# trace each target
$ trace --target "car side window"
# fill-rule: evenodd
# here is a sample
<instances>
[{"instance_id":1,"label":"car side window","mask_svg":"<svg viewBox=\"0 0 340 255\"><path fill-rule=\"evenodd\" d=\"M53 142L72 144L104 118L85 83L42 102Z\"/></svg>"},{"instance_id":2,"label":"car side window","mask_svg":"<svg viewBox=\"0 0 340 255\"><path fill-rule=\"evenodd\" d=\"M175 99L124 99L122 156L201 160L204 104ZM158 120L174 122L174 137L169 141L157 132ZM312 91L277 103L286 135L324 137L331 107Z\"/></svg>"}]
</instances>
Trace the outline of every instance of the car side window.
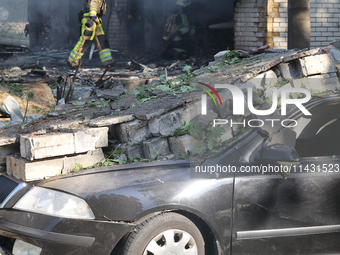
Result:
<instances>
[{"instance_id":1,"label":"car side window","mask_svg":"<svg viewBox=\"0 0 340 255\"><path fill-rule=\"evenodd\" d=\"M340 155L340 103L336 104L326 104L316 107L311 111L312 115L303 117L297 120L298 122L297 126L292 130L296 132L295 148L300 156L301 157L312 157L327 156Z\"/></svg>"}]
</instances>

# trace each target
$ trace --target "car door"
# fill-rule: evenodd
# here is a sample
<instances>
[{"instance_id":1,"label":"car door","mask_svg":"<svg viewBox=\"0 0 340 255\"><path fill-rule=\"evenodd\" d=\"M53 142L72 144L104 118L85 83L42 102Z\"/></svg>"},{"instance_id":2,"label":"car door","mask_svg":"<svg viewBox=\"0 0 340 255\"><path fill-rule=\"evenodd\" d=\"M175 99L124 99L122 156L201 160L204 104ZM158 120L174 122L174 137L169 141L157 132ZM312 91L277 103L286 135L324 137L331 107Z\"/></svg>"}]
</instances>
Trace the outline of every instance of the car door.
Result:
<instances>
[{"instance_id":1,"label":"car door","mask_svg":"<svg viewBox=\"0 0 340 255\"><path fill-rule=\"evenodd\" d=\"M321 99L310 110L313 116L297 118L297 127L282 130L274 135L285 137L282 141L288 143L290 147L294 147L300 157L299 163L287 165L290 169L289 176L281 170L263 171L263 165L254 163L250 155L248 164L241 156L240 166L257 166L259 171L235 174L233 209L232 243L231 254L340 254L340 248L340 158L340 101L338 97ZM280 141L280 139L269 137L256 149L251 147L242 154L257 154L266 146L275 146L269 141ZM290 139L286 134L290 134Z\"/></svg>"}]
</instances>

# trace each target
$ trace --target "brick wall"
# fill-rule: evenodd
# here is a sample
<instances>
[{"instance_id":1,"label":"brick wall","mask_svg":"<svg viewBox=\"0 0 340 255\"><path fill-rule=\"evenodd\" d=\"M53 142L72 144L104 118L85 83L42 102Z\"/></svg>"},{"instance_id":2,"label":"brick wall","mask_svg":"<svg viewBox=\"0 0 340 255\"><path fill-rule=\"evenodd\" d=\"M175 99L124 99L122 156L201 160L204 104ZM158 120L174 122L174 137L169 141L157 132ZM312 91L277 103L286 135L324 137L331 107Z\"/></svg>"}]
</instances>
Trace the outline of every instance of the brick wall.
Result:
<instances>
[{"instance_id":1,"label":"brick wall","mask_svg":"<svg viewBox=\"0 0 340 255\"><path fill-rule=\"evenodd\" d=\"M272 48L287 48L288 36L288 0L268 0L268 10L267 27L268 31L267 38L267 44Z\"/></svg>"},{"instance_id":2,"label":"brick wall","mask_svg":"<svg viewBox=\"0 0 340 255\"><path fill-rule=\"evenodd\" d=\"M235 47L238 49L249 50L252 48L265 44L269 44L271 48L287 48L288 31L288 0L238 0L235 12ZM310 47L315 48L328 45L335 39L340 37L340 0L310 0L310 16L311 30ZM263 21L264 17L266 17L266 21Z\"/></svg>"},{"instance_id":3,"label":"brick wall","mask_svg":"<svg viewBox=\"0 0 340 255\"><path fill-rule=\"evenodd\" d=\"M234 19L235 35L234 39L235 43L235 48L245 50L249 50L263 45L267 43L266 39L267 25L267 0L238 0L236 4Z\"/></svg>"},{"instance_id":4,"label":"brick wall","mask_svg":"<svg viewBox=\"0 0 340 255\"><path fill-rule=\"evenodd\" d=\"M106 14L109 15L109 27L107 33L108 40L111 48L114 49L125 52L129 50L130 36L128 32L127 17L127 0L112 0L112 9L107 11L112 12Z\"/></svg>"},{"instance_id":5,"label":"brick wall","mask_svg":"<svg viewBox=\"0 0 340 255\"><path fill-rule=\"evenodd\" d=\"M340 20L340 0L310 0L311 10L311 15L310 13L311 19L311 48L321 47L327 45L335 39L340 37L340 28L339 24Z\"/></svg>"}]
</instances>

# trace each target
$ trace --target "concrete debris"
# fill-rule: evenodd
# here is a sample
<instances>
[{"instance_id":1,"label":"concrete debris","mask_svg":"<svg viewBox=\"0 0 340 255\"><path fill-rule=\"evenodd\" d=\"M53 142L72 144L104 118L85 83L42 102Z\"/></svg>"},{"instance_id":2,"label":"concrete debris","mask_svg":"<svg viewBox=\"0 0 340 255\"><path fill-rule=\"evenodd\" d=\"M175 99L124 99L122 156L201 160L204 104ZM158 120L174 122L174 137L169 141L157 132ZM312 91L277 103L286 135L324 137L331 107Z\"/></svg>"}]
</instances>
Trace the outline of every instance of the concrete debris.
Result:
<instances>
[{"instance_id":1,"label":"concrete debris","mask_svg":"<svg viewBox=\"0 0 340 255\"><path fill-rule=\"evenodd\" d=\"M39 64L27 64L21 68L15 67L1 73L0 80L6 84L8 92L20 94L22 101L26 101L27 93L22 93L17 86L14 92L12 86L20 80L20 84L31 84L32 79L43 79L47 87L53 86L56 99L52 98L48 111L29 112L28 123L0 121L0 165L4 163L7 156L7 173L17 178L30 181L70 172L77 164L90 165L100 162L104 157L99 147L108 151L117 148L124 153L113 155L115 159L126 161L138 158L163 160L188 156L197 142L188 132L186 124L190 121L201 125L208 131L212 124L212 120L218 118L241 123L251 114L247 106L247 97L244 98L245 112L244 116L233 116L233 96L229 90L217 90L222 103L215 104L211 98L207 96L207 107L208 115L201 116L201 97L204 92L195 86L202 83L210 85L227 84L238 86L246 95L250 87L254 105L258 109L267 109L271 107L266 102L270 102L274 89L291 88L308 88L313 95L337 93L340 87L338 76L340 59L340 51L335 47L330 47L324 50L326 54L318 54L319 50L272 50L264 48L255 50L256 54L248 57L248 52L237 51L237 58L247 58L236 64L220 65L222 58L231 51L218 52L215 56L215 60L207 64L195 65L196 60L190 59L186 61L166 62L163 66L158 63L150 65L139 64L144 60L121 63L102 72L99 68L83 68L76 72L67 72L63 70L38 68ZM218 125L224 129L221 141L228 141L238 136L242 130L242 126L232 128L228 125ZM32 59L56 59L64 57L66 51L59 53L41 53L34 55ZM261 127L260 132L269 135L276 133L278 126L271 127L269 122L264 121L268 125ZM177 76L193 75L189 83L173 82ZM279 119L283 117L275 113L270 116L255 116L259 119ZM182 68L187 65L193 66L192 71L183 74ZM268 143L280 142L282 138L273 135ZM66 100L72 84L74 95ZM20 155L7 155L17 152L20 145ZM46 134L35 133L42 128ZM166 74L166 79L160 78L161 74ZM178 130L182 130L181 135L177 136ZM83 161L89 156L89 162ZM107 136L110 128L110 138ZM34 99L42 97L38 95Z\"/></svg>"},{"instance_id":2,"label":"concrete debris","mask_svg":"<svg viewBox=\"0 0 340 255\"><path fill-rule=\"evenodd\" d=\"M150 138L151 134L150 130L148 126L148 121L135 120L134 121L121 124L117 126L117 132L119 139L122 143L134 144L138 144Z\"/></svg>"},{"instance_id":3,"label":"concrete debris","mask_svg":"<svg viewBox=\"0 0 340 255\"><path fill-rule=\"evenodd\" d=\"M143 142L143 146L145 158L150 159L157 159L157 156L162 155L160 156L164 156L170 154L168 142L167 138L157 137L159 138L154 138Z\"/></svg>"},{"instance_id":4,"label":"concrete debris","mask_svg":"<svg viewBox=\"0 0 340 255\"><path fill-rule=\"evenodd\" d=\"M97 150L87 152L87 153L74 156L67 156L50 159L46 160L34 161L30 161L20 157L20 155L7 156L6 164L7 168L7 174L21 180L26 181L32 181L52 177L57 175L70 173L76 166L78 164L85 166L91 166L94 164L102 162L105 158L101 148Z\"/></svg>"},{"instance_id":5,"label":"concrete debris","mask_svg":"<svg viewBox=\"0 0 340 255\"><path fill-rule=\"evenodd\" d=\"M79 131L74 133L56 134L50 134L35 136L20 136L20 151L21 157L31 161L38 159L48 158L58 156L84 152L97 149L95 148L108 147L108 129L106 126L105 128L87 129Z\"/></svg>"},{"instance_id":6,"label":"concrete debris","mask_svg":"<svg viewBox=\"0 0 340 255\"><path fill-rule=\"evenodd\" d=\"M186 156L188 152L192 151L192 150L197 142L197 140L193 137L189 135L182 135L184 136L173 137L169 137L169 143L170 149L173 154L177 156L181 155L182 156Z\"/></svg>"}]
</instances>

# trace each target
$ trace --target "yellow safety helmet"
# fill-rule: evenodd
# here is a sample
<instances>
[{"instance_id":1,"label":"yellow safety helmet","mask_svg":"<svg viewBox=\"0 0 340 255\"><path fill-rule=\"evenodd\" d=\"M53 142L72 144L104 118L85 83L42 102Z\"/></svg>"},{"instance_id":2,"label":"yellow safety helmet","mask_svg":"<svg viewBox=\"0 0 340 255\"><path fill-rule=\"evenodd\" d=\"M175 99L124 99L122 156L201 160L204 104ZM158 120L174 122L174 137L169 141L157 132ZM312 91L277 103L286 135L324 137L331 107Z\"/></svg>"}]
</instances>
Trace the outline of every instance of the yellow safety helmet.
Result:
<instances>
[{"instance_id":1,"label":"yellow safety helmet","mask_svg":"<svg viewBox=\"0 0 340 255\"><path fill-rule=\"evenodd\" d=\"M176 4L181 6L184 7L189 6L187 5L191 4L191 0L178 0L176 3Z\"/></svg>"}]
</instances>

